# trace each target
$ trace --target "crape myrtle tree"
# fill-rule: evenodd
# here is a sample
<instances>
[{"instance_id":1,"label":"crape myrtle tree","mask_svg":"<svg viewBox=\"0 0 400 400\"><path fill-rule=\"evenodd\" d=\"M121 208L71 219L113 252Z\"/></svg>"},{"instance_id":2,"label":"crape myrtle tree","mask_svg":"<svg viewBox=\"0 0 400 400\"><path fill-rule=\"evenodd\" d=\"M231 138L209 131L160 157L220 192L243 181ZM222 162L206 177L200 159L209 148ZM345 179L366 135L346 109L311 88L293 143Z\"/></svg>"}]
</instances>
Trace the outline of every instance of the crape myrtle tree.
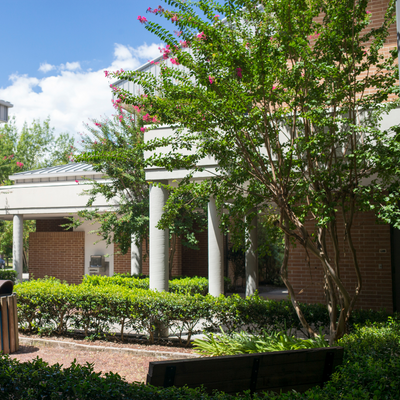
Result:
<instances>
[{"instance_id":1,"label":"crape myrtle tree","mask_svg":"<svg viewBox=\"0 0 400 400\"><path fill-rule=\"evenodd\" d=\"M144 239L148 250L149 220L149 186L145 180L144 167L145 163L142 146L145 129L143 121L143 113L141 109L123 105L118 98L114 103L116 114L111 118L104 118L100 120L94 120L86 126L86 132L80 140L81 150L74 160L92 164L95 170L101 172L110 179L109 183L92 181L92 187L84 192L90 196L87 204L88 208L78 212L78 218L72 219L70 226L78 226L85 220L99 223L98 227L94 230L107 244L116 243L122 254L126 254L131 245L132 235L139 248ZM165 219L164 223L170 230L171 240L169 262L171 272L178 237L182 239L182 244L188 247L198 249L195 233L205 228L204 212L195 208L190 211L180 209L178 202L182 197L188 199L189 194L187 190L176 193L175 212ZM98 196L103 196L112 203L113 198L118 198L118 206L113 210L103 212L91 207ZM167 186L168 191L173 192L175 188Z\"/></svg>"},{"instance_id":2,"label":"crape myrtle tree","mask_svg":"<svg viewBox=\"0 0 400 400\"><path fill-rule=\"evenodd\" d=\"M110 183L92 181L92 188L83 191L90 196L86 206L91 207L98 196L103 196L109 201L118 196L118 206L113 210L101 212L97 209L88 208L77 213L79 218L73 221L73 225L79 225L85 220L99 223L99 227L94 231L109 244L115 242L124 255L131 247L131 235L135 235L138 246L148 234L148 187L144 178L144 167L143 150L137 145L142 143L143 133L136 124L133 116L119 108L116 102L115 106L118 111L112 118L104 118L100 120L92 120L90 124L86 124L86 133L81 135L80 143L81 151L75 156L74 161L87 162L93 165L95 171L103 172L105 177L110 179Z\"/></svg>"},{"instance_id":3,"label":"crape myrtle tree","mask_svg":"<svg viewBox=\"0 0 400 400\"><path fill-rule=\"evenodd\" d=\"M277 213L276 224L284 234L284 252L281 274L299 319L311 336L316 334L304 317L288 274L288 262L291 243L304 247L307 254L318 258L324 279L324 288L330 319L330 335L332 343L345 333L346 323L362 289L362 267L358 260L351 229L356 212L374 209L382 221L399 226L397 202L399 153L398 126L383 132L378 127L383 116L397 105L396 79L398 75L395 61L397 50L385 55L382 51L394 13L394 1L390 3L380 27L371 30L368 0L269 0L255 1L249 0L227 1L222 4L209 0L195 2L167 1L169 8L147 9L150 14L161 16L174 24L175 35L142 15L138 20L167 44L162 55L174 64L171 68L162 64L159 76L140 71L118 73L113 76L140 84L146 96L135 96L119 88L113 89L125 103L142 107L161 124L174 126L174 135L148 143L147 149L155 152L148 162L168 169L185 168L192 173L198 169L198 162L206 156L213 156L219 163L216 177L199 184L188 178L181 185L197 185L199 191L215 196L220 207L228 207L230 211L223 223L232 223L230 230L239 237L243 231L243 216L249 222L257 211L266 211L273 205ZM350 249L357 282L352 288L346 288L341 280L343 245ZM338 234L338 222L345 224L345 242Z\"/></svg>"}]
</instances>

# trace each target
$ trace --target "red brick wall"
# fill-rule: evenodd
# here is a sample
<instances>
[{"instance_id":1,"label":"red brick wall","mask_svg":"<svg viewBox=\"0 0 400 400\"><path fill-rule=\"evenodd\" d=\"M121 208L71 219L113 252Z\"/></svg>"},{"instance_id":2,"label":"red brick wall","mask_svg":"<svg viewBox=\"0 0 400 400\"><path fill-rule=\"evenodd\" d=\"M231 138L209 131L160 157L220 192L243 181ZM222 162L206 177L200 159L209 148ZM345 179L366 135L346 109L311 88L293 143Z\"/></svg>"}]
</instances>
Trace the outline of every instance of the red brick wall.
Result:
<instances>
[{"instance_id":1,"label":"red brick wall","mask_svg":"<svg viewBox=\"0 0 400 400\"><path fill-rule=\"evenodd\" d=\"M69 222L67 219L63 218L60 219L37 219L36 222L36 232L59 232L72 231L72 228L67 230L59 225L63 225Z\"/></svg>"},{"instance_id":2,"label":"red brick wall","mask_svg":"<svg viewBox=\"0 0 400 400\"><path fill-rule=\"evenodd\" d=\"M374 309L386 308L389 312L393 310L392 293L391 254L390 241L390 226L382 224L377 224L373 212L357 214L352 227L352 235L357 254L363 281L362 290L355 308ZM310 254L310 265L308 265L305 252L300 245L291 249L289 261L289 278L292 282L299 301L309 303L324 302L322 268L316 257ZM341 280L352 295L356 286L356 278L348 245L344 240L344 225L339 219L338 232L340 246L341 270ZM386 250L385 254L379 251Z\"/></svg>"},{"instance_id":3,"label":"red brick wall","mask_svg":"<svg viewBox=\"0 0 400 400\"><path fill-rule=\"evenodd\" d=\"M43 278L47 275L72 283L77 284L81 283L84 272L84 258L85 236L85 232L34 232L29 234L30 248L29 273L31 278Z\"/></svg>"}]
</instances>

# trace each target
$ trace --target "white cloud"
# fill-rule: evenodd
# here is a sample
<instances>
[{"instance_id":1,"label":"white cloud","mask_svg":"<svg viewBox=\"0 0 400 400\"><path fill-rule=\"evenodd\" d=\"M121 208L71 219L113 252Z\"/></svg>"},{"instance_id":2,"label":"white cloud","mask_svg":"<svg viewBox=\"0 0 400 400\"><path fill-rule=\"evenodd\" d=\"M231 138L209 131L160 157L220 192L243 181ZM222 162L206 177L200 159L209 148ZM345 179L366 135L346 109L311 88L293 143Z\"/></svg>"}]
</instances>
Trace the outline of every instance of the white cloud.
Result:
<instances>
[{"instance_id":1,"label":"white cloud","mask_svg":"<svg viewBox=\"0 0 400 400\"><path fill-rule=\"evenodd\" d=\"M61 69L64 69L72 71L75 70L81 69L80 63L78 62L68 62L64 65L65 64L61 64Z\"/></svg>"},{"instance_id":2,"label":"white cloud","mask_svg":"<svg viewBox=\"0 0 400 400\"><path fill-rule=\"evenodd\" d=\"M38 70L44 73L46 73L56 68L55 66L48 63L43 63L41 64L40 65L40 66Z\"/></svg>"},{"instance_id":3,"label":"white cloud","mask_svg":"<svg viewBox=\"0 0 400 400\"><path fill-rule=\"evenodd\" d=\"M42 64L39 69L42 72L54 71L51 76L39 78L31 76L15 74L9 77L11 83L8 87L0 88L0 98L10 102L15 106L10 109L10 116L16 115L18 127L22 127L24 121L31 123L33 119L45 120L50 115L51 125L55 127L56 133L67 132L75 135L84 130L83 123L87 123L89 118L99 118L104 115L110 116L114 111L111 104L112 93L109 87L110 81L105 78L104 70L112 71L123 68L127 70L136 68L148 60L159 55L157 44L143 45L137 48L115 44L113 62L109 67L96 71L90 69L82 70L79 62L67 62L58 66L54 66L46 63Z\"/></svg>"}]
</instances>

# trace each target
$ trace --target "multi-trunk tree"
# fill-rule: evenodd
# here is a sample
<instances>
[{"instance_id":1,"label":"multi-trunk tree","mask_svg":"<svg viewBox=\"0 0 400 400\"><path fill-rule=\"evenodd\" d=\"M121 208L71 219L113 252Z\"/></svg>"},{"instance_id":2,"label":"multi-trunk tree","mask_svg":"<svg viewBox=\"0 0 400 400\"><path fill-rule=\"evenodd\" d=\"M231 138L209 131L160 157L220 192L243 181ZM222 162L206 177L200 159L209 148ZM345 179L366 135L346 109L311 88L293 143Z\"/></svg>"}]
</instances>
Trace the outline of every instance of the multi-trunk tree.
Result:
<instances>
[{"instance_id":1,"label":"multi-trunk tree","mask_svg":"<svg viewBox=\"0 0 400 400\"><path fill-rule=\"evenodd\" d=\"M169 58L173 65L168 68L161 59L159 76L140 71L118 72L113 76L141 84L144 96L135 96L121 89L114 89L122 102L143 108L154 123L174 126L174 135L148 143L146 148L155 152L148 162L168 169L187 168L189 174L197 169L198 161L207 156L215 157L219 165L216 177L200 185L188 178L180 186L191 185L204 195L215 195L220 206L229 207L231 230L241 236L245 215L248 222L258 210L268 212L272 207L277 214L276 224L285 235L285 249L281 273L299 318L310 334L315 334L304 317L288 276L288 263L291 241L319 259L324 278L324 287L330 318L331 342L344 335L347 321L362 289L362 270L352 238L352 223L357 212L374 209L383 221L399 226L397 202L398 188L399 142L396 138L398 127L384 132L379 127L382 117L397 106L396 66L397 48L389 52L383 51L394 16L394 2L390 1L388 9L378 26L372 29L368 0L265 0L259 1L245 0L220 2L208 1L189 2L173 0L167 2L170 9L148 9L148 13L166 18L174 24L175 35L143 16L137 19L166 43L162 58ZM339 219L344 223L346 245L350 250L357 282L352 289L346 288L341 280L343 244L338 235Z\"/></svg>"}]
</instances>

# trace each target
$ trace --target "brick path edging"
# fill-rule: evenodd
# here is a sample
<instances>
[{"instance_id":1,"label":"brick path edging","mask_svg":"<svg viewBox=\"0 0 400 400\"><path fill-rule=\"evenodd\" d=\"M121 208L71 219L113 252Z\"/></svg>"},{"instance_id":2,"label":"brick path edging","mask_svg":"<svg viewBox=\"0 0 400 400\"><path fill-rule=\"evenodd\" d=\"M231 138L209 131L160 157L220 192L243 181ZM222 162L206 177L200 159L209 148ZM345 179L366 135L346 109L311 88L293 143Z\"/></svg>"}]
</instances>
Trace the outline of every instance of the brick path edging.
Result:
<instances>
[{"instance_id":1,"label":"brick path edging","mask_svg":"<svg viewBox=\"0 0 400 400\"><path fill-rule=\"evenodd\" d=\"M20 345L25 345L42 347L63 348L72 348L89 351L99 351L120 352L128 354L146 356L156 357L158 356L173 357L181 359L194 358L200 357L199 355L187 353L181 353L161 351L146 350L126 348L111 347L107 347L94 345L87 345L70 342L59 341L50 339L28 338L19 336Z\"/></svg>"}]
</instances>

